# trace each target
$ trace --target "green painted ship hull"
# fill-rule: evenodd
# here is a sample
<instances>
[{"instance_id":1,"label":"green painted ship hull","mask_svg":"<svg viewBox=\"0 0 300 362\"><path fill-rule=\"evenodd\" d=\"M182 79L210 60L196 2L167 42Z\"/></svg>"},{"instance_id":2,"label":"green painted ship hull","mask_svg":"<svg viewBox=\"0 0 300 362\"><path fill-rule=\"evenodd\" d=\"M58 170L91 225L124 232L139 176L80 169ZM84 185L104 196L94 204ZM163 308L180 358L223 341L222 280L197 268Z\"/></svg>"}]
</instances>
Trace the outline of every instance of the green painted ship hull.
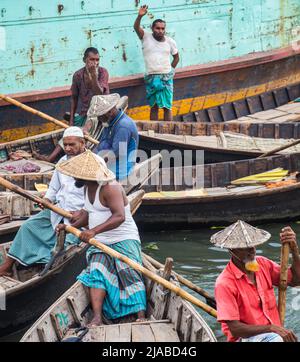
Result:
<instances>
[{"instance_id":1,"label":"green painted ship hull","mask_svg":"<svg viewBox=\"0 0 300 362\"><path fill-rule=\"evenodd\" d=\"M174 114L178 115L215 106L289 85L300 81L300 50L297 41L300 37L300 0L153 0L148 2L151 14L143 19L143 26L150 31L150 25L154 18L166 19L168 34L176 40L180 54L180 62L176 73L174 101ZM150 111L146 101L143 80L144 65L140 41L134 32L133 25L140 4L139 0L83 0L63 0L59 3L34 0L14 1L2 0L0 6L0 92L11 95L60 119L69 108L69 90L73 73L82 66L82 54L87 47L94 46L100 50L101 64L109 70L111 90L129 95L129 114L136 119L147 119ZM0 123L1 141L6 141L54 129L48 123L24 113L4 103L0 103Z\"/></svg>"}]
</instances>

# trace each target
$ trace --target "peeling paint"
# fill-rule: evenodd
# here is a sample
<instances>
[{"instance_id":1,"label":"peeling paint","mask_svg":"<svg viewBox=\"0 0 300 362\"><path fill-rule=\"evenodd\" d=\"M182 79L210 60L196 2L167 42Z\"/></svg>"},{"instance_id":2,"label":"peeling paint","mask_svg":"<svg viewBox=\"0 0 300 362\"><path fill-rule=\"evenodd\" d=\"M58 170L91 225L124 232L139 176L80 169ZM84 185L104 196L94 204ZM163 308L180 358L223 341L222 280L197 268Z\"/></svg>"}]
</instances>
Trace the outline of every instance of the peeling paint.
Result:
<instances>
[{"instance_id":1,"label":"peeling paint","mask_svg":"<svg viewBox=\"0 0 300 362\"><path fill-rule=\"evenodd\" d=\"M58 12L60 14L61 16L61 14L64 9L64 5L60 4L57 6Z\"/></svg>"}]
</instances>

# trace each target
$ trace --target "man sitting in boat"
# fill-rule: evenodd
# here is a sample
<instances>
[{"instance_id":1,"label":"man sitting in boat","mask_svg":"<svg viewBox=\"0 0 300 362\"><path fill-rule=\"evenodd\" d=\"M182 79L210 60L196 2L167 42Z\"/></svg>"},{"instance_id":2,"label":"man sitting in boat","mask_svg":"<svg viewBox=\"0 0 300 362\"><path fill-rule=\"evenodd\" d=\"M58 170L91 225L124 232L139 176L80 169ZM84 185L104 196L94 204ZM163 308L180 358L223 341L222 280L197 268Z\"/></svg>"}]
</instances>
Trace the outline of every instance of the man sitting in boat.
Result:
<instances>
[{"instance_id":1,"label":"man sitting in boat","mask_svg":"<svg viewBox=\"0 0 300 362\"><path fill-rule=\"evenodd\" d=\"M88 132L89 130L91 132L98 126L90 123L86 125L87 113L91 100L94 95L109 94L109 87L108 83L109 75L106 68L99 66L100 59L98 50L93 47L85 49L83 60L85 66L74 73L71 88L71 108L69 125L72 126L84 127L84 131ZM34 155L37 159L43 160L49 162L54 162L57 158L63 154L63 143L59 142L54 151L49 156L41 155L35 152ZM75 115L79 104L80 104L79 114Z\"/></svg>"},{"instance_id":2,"label":"man sitting in boat","mask_svg":"<svg viewBox=\"0 0 300 362\"><path fill-rule=\"evenodd\" d=\"M135 123L130 117L125 114L123 110L117 108L120 98L119 94L115 93L110 95L94 96L91 102L91 105L88 111L88 118L93 118L97 117L103 128L99 140L99 144L93 151L103 157L107 162L108 168L115 173L117 180L122 180L129 176L135 165L136 161L136 152L138 147L139 137L137 128Z\"/></svg>"},{"instance_id":3,"label":"man sitting in boat","mask_svg":"<svg viewBox=\"0 0 300 362\"><path fill-rule=\"evenodd\" d=\"M88 230L81 232L80 239L87 243L92 237L141 264L141 244L138 229L132 217L128 201L122 186L115 180L115 176L106 166L104 160L90 151L86 151L85 153L58 165L57 168L60 172L76 178L78 187L85 187L85 202L84 209L76 215L77 219L72 225L77 228L88 226ZM103 324L102 312L106 318L113 320L128 315L136 315L140 320L145 318L146 302L145 286L141 274L130 267L125 263L106 254L92 245L87 252L88 267L78 276L78 280L89 288L93 314L93 318L89 326L97 326ZM57 226L57 231L65 228L64 223Z\"/></svg>"},{"instance_id":4,"label":"man sitting in boat","mask_svg":"<svg viewBox=\"0 0 300 362\"><path fill-rule=\"evenodd\" d=\"M138 16L134 24L134 28L138 36L142 43L143 53L146 69L145 81L146 87L146 96L151 108L150 117L151 120L158 120L158 112L159 108L164 108L164 121L172 121L173 84L175 69L179 61L179 55L176 43L173 39L165 35L166 21L159 19L155 20L152 25L152 33L144 31L140 24L141 24L141 19L147 14L148 6L144 5L139 9ZM172 64L170 60L171 54L173 58Z\"/></svg>"},{"instance_id":5,"label":"man sitting in boat","mask_svg":"<svg viewBox=\"0 0 300 362\"><path fill-rule=\"evenodd\" d=\"M224 230L212 235L211 242L217 246L228 249L232 259L217 279L215 287L218 320L222 325L222 329L228 341L269 342L294 342L298 339L293 332L282 327L280 320L273 286L278 286L280 277L280 266L274 262L262 256L256 257L256 246L265 242L272 236L267 232L254 227L242 221L238 221ZM289 243L293 259L292 264L288 271L288 286L300 286L300 258L295 234L290 227L285 227L280 234L281 243Z\"/></svg>"},{"instance_id":6,"label":"man sitting in boat","mask_svg":"<svg viewBox=\"0 0 300 362\"><path fill-rule=\"evenodd\" d=\"M56 237L55 228L61 222L62 217L51 211L46 209L33 216L23 223L15 237L4 264L0 265L0 275L11 275L11 270L16 260L25 267L36 263L45 264L51 259L51 251L56 243ZM49 185L49 187L45 195L45 199L56 204L61 208L70 211L80 210L83 206L84 202L84 193L82 189L75 187L75 183L72 177L61 174L59 171L55 170ZM68 127L63 134L63 141L66 154L59 162L59 163L78 155L85 151L85 144L83 132L79 127ZM78 242L78 239L70 234L66 239L67 244Z\"/></svg>"}]
</instances>

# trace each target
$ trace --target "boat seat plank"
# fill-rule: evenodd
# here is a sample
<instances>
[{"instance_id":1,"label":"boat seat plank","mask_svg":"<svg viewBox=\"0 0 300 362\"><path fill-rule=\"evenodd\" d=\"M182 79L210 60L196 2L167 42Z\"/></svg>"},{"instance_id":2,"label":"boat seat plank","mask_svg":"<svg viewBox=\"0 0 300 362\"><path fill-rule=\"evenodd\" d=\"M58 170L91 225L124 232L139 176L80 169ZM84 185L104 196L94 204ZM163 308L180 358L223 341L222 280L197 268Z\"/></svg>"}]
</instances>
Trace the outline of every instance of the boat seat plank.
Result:
<instances>
[{"instance_id":1,"label":"boat seat plank","mask_svg":"<svg viewBox=\"0 0 300 362\"><path fill-rule=\"evenodd\" d=\"M271 109L271 110L264 111L248 115L249 118L251 118L263 120L273 120L279 117L287 115L286 112L275 109Z\"/></svg>"},{"instance_id":2,"label":"boat seat plank","mask_svg":"<svg viewBox=\"0 0 300 362\"><path fill-rule=\"evenodd\" d=\"M125 325L119 324L121 325L106 325L104 326L105 332L105 342L130 342L131 340L131 325L129 324L123 324Z\"/></svg>"},{"instance_id":3,"label":"boat seat plank","mask_svg":"<svg viewBox=\"0 0 300 362\"><path fill-rule=\"evenodd\" d=\"M85 342L105 342L105 326L101 326L99 327L95 327L90 329L88 333L83 337L82 341Z\"/></svg>"},{"instance_id":4,"label":"boat seat plank","mask_svg":"<svg viewBox=\"0 0 300 362\"><path fill-rule=\"evenodd\" d=\"M132 325L132 342L155 342L155 338L152 330L150 325L139 324L136 324Z\"/></svg>"},{"instance_id":5,"label":"boat seat plank","mask_svg":"<svg viewBox=\"0 0 300 362\"><path fill-rule=\"evenodd\" d=\"M296 102L298 103L294 103L286 104L276 108L276 110L277 110L289 113L300 113L300 103Z\"/></svg>"},{"instance_id":6,"label":"boat seat plank","mask_svg":"<svg viewBox=\"0 0 300 362\"><path fill-rule=\"evenodd\" d=\"M180 342L179 336L178 335L173 324L171 323L165 323L163 324L151 324L151 329L154 335L154 337L156 342Z\"/></svg>"}]
</instances>

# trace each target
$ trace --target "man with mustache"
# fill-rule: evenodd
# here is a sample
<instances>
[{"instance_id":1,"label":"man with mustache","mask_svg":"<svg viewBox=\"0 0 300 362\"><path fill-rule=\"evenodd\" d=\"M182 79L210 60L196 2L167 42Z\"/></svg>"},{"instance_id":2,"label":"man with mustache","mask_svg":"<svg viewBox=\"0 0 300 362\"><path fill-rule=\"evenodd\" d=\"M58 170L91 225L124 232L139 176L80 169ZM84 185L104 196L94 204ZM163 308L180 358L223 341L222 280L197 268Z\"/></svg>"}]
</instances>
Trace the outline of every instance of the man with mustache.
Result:
<instances>
[{"instance_id":1,"label":"man with mustache","mask_svg":"<svg viewBox=\"0 0 300 362\"><path fill-rule=\"evenodd\" d=\"M89 47L84 51L83 61L86 65L74 73L72 81L71 92L71 105L69 125L73 126L83 127L84 132L92 132L96 129L97 125L90 122L86 123L87 117L87 113L92 97L95 95L109 94L109 87L108 83L109 77L108 71L103 67L99 66L100 58L98 50L93 47ZM41 155L36 152L33 153L34 157L41 160L49 162L53 162L63 155L64 149L62 139L60 141L54 150L49 156ZM76 115L77 110L79 114Z\"/></svg>"},{"instance_id":2,"label":"man with mustache","mask_svg":"<svg viewBox=\"0 0 300 362\"><path fill-rule=\"evenodd\" d=\"M173 39L165 35L166 33L166 22L161 19L156 19L152 24L152 33L144 31L144 30L141 26L141 20L148 12L148 5L144 5L140 7L139 12L134 24L134 28L142 44L143 53L146 69L145 79L146 89L146 95L151 108L150 117L151 120L158 120L158 114L159 108L164 108L164 121L172 121L173 82L176 67L179 61L179 55L176 43ZM170 59L171 55L173 58L172 63Z\"/></svg>"},{"instance_id":3,"label":"man with mustache","mask_svg":"<svg viewBox=\"0 0 300 362\"><path fill-rule=\"evenodd\" d=\"M262 256L256 257L256 246L266 242L271 236L268 232L259 229L239 220L239 221L220 232L213 235L210 241L215 245L227 249L231 255L231 260L217 279L215 287L215 294L217 306L217 318L222 325L222 329L228 341L265 342L296 342L297 338L293 332L282 327L280 320L273 286L279 286L280 272L280 266L274 262ZM300 258L295 234L290 227L284 227L280 235L281 243L289 243L292 256L292 264L288 271L288 286L300 286Z\"/></svg>"},{"instance_id":4,"label":"man with mustache","mask_svg":"<svg viewBox=\"0 0 300 362\"><path fill-rule=\"evenodd\" d=\"M41 264L46 264L51 259L51 251L56 243L56 238L55 227L63 220L68 224L68 220L53 212L48 209L46 209L31 217L23 223L15 237L6 258L4 262L0 267L0 275L10 276L12 272L12 267L16 261L25 266L28 266L36 263ZM82 209L84 202L84 191L75 186L75 181L72 177L61 174L59 171L55 170L50 182L49 187L45 195L45 199L50 202L54 203L61 208L71 212ZM84 136L81 129L73 126L66 129L63 135L63 142L66 155L61 158L58 163L67 160L84 152L85 146ZM79 242L77 238L69 234L66 239L67 244Z\"/></svg>"}]
</instances>

